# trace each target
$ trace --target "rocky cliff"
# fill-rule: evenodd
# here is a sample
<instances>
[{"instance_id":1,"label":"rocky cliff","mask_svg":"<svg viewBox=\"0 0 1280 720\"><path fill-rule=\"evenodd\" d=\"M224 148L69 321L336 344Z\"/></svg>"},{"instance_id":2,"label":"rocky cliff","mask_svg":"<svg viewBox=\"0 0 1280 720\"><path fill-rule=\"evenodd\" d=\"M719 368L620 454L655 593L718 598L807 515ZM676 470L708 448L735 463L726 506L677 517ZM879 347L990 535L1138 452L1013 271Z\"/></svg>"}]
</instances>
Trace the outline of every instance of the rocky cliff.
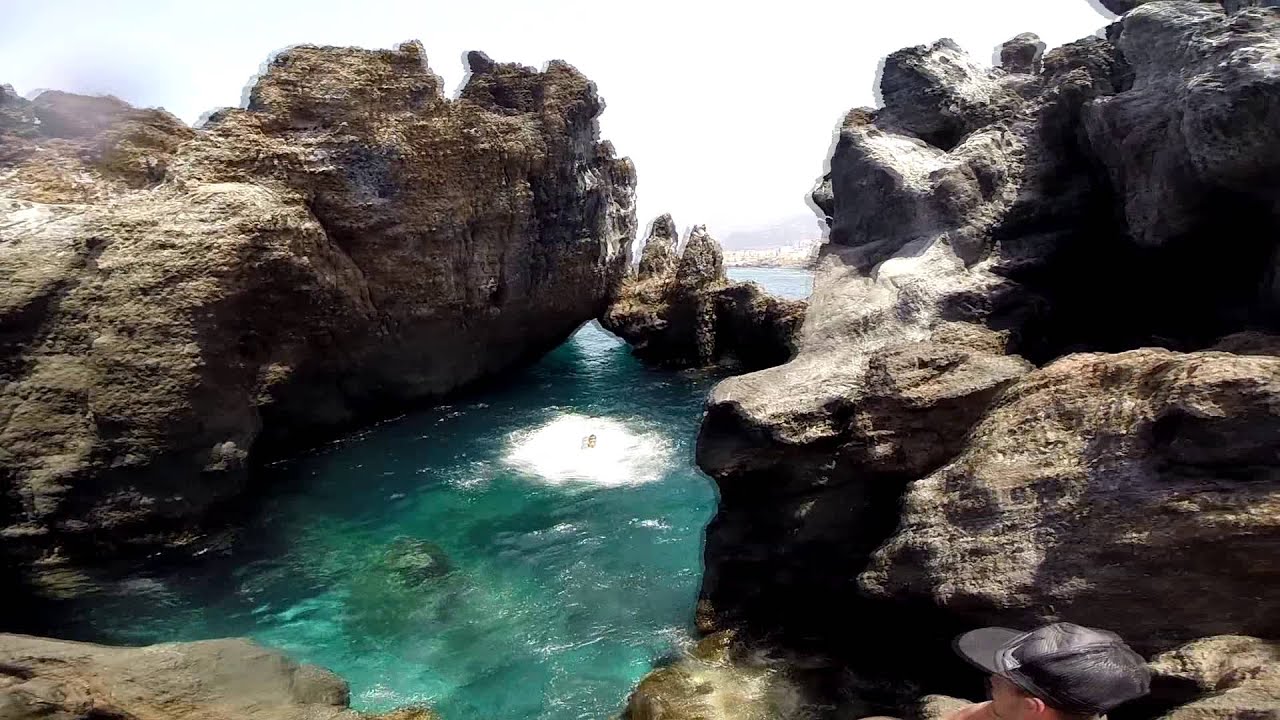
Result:
<instances>
[{"instance_id":1,"label":"rocky cliff","mask_svg":"<svg viewBox=\"0 0 1280 720\"><path fill-rule=\"evenodd\" d=\"M348 709L350 692L346 682L323 668L297 663L282 654L241 639L162 644L144 647L112 647L15 635L0 635L0 716L10 720L53 718L60 720L189 720L436 720L437 716L426 708L408 708L380 715L366 714Z\"/></svg>"},{"instance_id":2,"label":"rocky cliff","mask_svg":"<svg viewBox=\"0 0 1280 720\"><path fill-rule=\"evenodd\" d=\"M1112 628L1152 656L1206 636L1251 635L1266 643L1280 635L1280 399L1280 273L1280 10L1253 7L1228 13L1213 3L1153 2L1134 9L1105 33L1049 51L1033 36L1020 36L1003 49L1004 68L982 68L949 39L888 56L880 84L884 107L850 111L814 199L832 225L794 358L782 366L725 380L713 390L699 440L698 463L720 486L720 508L708 530L699 624L705 631L736 627L752 640L832 668L832 676L896 683L877 698L884 709L898 709L922 692L981 692L948 651L951 634L983 622L1023 627L1057 618ZM1255 717L1220 698L1176 717ZM1167 698L1125 712L1147 718L1170 710Z\"/></svg>"},{"instance_id":3,"label":"rocky cliff","mask_svg":"<svg viewBox=\"0 0 1280 720\"><path fill-rule=\"evenodd\" d=\"M631 344L636 355L646 361L670 367L706 366L718 363L749 370L779 365L795 354L794 338L803 320L806 304L802 301L773 297L753 282L730 282L726 277L721 247L700 225L692 229L681 251L677 230L670 215L663 215L652 222L636 272L627 274L614 301L600 318L602 325Z\"/></svg>"},{"instance_id":4,"label":"rocky cliff","mask_svg":"<svg viewBox=\"0 0 1280 720\"><path fill-rule=\"evenodd\" d=\"M6 89L0 96L0 519L7 549L22 548L53 562L106 547L199 544L194 521L249 487L251 458L311 441L319 434L450 392L539 355L602 312L624 271L634 230L634 169L597 136L602 106L592 83L564 62L553 61L542 72L469 54L470 79L457 100L447 100L418 43L391 50L299 46L276 54L253 85L245 108L218 110L196 131L160 110L137 110L117 100L46 92L29 103Z\"/></svg>"}]
</instances>

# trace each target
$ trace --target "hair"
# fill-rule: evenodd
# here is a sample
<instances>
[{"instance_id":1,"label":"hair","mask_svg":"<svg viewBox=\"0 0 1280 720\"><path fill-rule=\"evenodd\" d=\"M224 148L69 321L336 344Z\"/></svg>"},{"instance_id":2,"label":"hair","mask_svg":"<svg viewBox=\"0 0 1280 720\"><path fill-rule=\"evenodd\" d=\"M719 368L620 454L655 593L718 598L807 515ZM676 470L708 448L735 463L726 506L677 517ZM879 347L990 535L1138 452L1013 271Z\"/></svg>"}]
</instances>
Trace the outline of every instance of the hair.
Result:
<instances>
[{"instance_id":1,"label":"hair","mask_svg":"<svg viewBox=\"0 0 1280 720\"><path fill-rule=\"evenodd\" d=\"M1056 714L1064 720L1096 720L1103 717L1103 715L1094 713L1086 712L1069 711L1058 708L1051 702L1019 686L1014 683L1010 683L1013 690L1024 697L1040 699L1046 706L1055 711Z\"/></svg>"}]
</instances>

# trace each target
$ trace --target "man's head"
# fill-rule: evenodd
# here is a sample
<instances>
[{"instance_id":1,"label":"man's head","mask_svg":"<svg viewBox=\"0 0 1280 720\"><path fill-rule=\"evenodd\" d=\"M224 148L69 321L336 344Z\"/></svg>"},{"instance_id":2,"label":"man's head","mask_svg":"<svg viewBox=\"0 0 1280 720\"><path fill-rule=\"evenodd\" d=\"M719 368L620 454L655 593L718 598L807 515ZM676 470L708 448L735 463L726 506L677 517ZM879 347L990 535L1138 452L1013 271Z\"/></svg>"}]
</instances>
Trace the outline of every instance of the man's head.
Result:
<instances>
[{"instance_id":1,"label":"man's head","mask_svg":"<svg viewBox=\"0 0 1280 720\"><path fill-rule=\"evenodd\" d=\"M992 711L999 720L1050 720L1055 717L1089 717L1103 715L1122 703L1146 694L1149 688L1150 672L1144 660L1113 633L1066 623L1054 623L1025 633L1005 628L982 628L957 637L955 645L957 652L968 661L991 674Z\"/></svg>"}]
</instances>

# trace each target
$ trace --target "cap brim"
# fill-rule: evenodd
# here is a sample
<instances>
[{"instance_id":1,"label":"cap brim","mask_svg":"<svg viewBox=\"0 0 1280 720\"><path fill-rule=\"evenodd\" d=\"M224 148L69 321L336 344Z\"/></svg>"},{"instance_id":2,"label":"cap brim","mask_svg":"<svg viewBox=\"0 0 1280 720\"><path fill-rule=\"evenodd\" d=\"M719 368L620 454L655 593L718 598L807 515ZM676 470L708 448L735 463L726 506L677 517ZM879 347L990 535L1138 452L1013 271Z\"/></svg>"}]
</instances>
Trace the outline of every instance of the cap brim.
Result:
<instances>
[{"instance_id":1,"label":"cap brim","mask_svg":"<svg viewBox=\"0 0 1280 720\"><path fill-rule=\"evenodd\" d=\"M1002 673L1003 669L998 662L998 655L1001 648L1024 633L1011 629L999 627L989 627L975 630L962 634L955 639L953 646L957 654L975 666L989 673Z\"/></svg>"}]
</instances>

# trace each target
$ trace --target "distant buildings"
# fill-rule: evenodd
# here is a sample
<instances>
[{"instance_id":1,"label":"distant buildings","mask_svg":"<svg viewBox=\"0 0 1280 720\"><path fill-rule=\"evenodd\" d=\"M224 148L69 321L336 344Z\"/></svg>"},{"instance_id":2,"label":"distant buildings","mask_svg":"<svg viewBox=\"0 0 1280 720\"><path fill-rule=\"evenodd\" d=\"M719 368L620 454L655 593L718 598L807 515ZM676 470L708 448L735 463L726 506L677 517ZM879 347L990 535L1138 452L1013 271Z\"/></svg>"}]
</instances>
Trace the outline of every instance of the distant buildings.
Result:
<instances>
[{"instance_id":1,"label":"distant buildings","mask_svg":"<svg viewBox=\"0 0 1280 720\"><path fill-rule=\"evenodd\" d=\"M809 268L816 262L818 251L822 243L821 238L797 243L790 246L760 249L724 250L723 255L725 265L731 267L764 267Z\"/></svg>"}]
</instances>

